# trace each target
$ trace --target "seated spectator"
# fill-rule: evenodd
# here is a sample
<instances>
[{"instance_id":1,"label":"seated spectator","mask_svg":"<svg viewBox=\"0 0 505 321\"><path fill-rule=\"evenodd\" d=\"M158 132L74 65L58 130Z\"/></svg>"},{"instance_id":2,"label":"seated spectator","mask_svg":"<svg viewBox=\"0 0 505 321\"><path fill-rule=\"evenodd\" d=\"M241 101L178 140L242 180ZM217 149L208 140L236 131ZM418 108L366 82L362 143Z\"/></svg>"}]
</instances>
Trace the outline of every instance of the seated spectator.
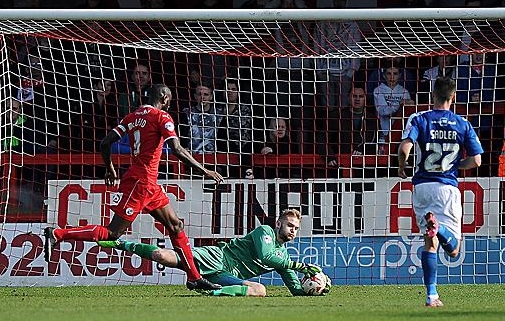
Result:
<instances>
[{"instance_id":1,"label":"seated spectator","mask_svg":"<svg viewBox=\"0 0 505 321\"><path fill-rule=\"evenodd\" d=\"M189 108L185 108L180 118L180 131L181 144L193 153L199 154L216 152L216 137L217 127L221 119L220 112L216 110L214 99L213 87L209 84L205 83L196 87L194 97L197 104Z\"/></svg>"},{"instance_id":2,"label":"seated spectator","mask_svg":"<svg viewBox=\"0 0 505 321\"><path fill-rule=\"evenodd\" d=\"M118 94L119 114L120 118L124 117L127 114L134 110L141 105L147 102L146 98L148 89L151 85L151 74L148 63L143 61L137 61L134 66L130 76L129 74L130 79L134 83L128 83L121 93Z\"/></svg>"},{"instance_id":3,"label":"seated spectator","mask_svg":"<svg viewBox=\"0 0 505 321\"><path fill-rule=\"evenodd\" d=\"M342 109L341 120L341 144L340 153L352 153L353 155L376 154L377 148L377 137L378 121L374 108L366 106L366 94L364 89L365 85L359 85L355 83L350 93L350 97L351 107ZM337 154L338 148L333 148L333 154ZM333 139L329 139L329 144L333 143Z\"/></svg>"},{"instance_id":4,"label":"seated spectator","mask_svg":"<svg viewBox=\"0 0 505 321\"><path fill-rule=\"evenodd\" d=\"M419 102L426 103L431 103L430 95L434 87L435 80L441 76L448 76L455 80L456 76L456 65L455 67L456 60L455 56L449 55L445 56L436 56L437 65L427 70L423 73L423 77L420 84L420 89L418 94L418 98Z\"/></svg>"},{"instance_id":5,"label":"seated spectator","mask_svg":"<svg viewBox=\"0 0 505 321\"><path fill-rule=\"evenodd\" d=\"M299 153L298 145L292 142L289 133L288 125L286 120L282 118L273 118L269 120L267 130L265 143L260 146L259 153L264 155L271 154L282 155ZM273 166L267 166L261 171L256 169L254 175L260 178L289 178L293 176L290 174L289 165L283 166L271 165Z\"/></svg>"},{"instance_id":6,"label":"seated spectator","mask_svg":"<svg viewBox=\"0 0 505 321\"><path fill-rule=\"evenodd\" d=\"M246 104L241 104L240 97L239 84L237 80L229 78L223 80L222 88L225 92L224 103L219 109L222 113L217 134L217 151L223 153L230 153L240 156L240 164L231 164L226 168L222 168L221 174L230 178L238 178L245 177L246 170L251 168L251 157L253 149L253 143L252 139L253 133L253 122L251 106Z\"/></svg>"},{"instance_id":7,"label":"seated spectator","mask_svg":"<svg viewBox=\"0 0 505 321\"><path fill-rule=\"evenodd\" d=\"M380 126L380 133L378 139L379 144L384 144L389 134L393 122L391 117L397 113L403 105L410 104L408 105L414 104L408 91L404 87L399 84L401 70L396 65L391 65L390 67L385 68L385 81L373 90L374 100L374 104L379 118Z\"/></svg>"}]
</instances>

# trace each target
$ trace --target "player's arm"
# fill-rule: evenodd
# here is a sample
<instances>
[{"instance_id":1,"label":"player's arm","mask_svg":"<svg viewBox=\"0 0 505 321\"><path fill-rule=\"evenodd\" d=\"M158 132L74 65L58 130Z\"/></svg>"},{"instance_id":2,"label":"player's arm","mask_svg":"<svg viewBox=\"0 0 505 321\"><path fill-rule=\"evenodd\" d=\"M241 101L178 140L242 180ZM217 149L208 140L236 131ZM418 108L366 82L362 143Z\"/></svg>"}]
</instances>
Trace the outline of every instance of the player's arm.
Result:
<instances>
[{"instance_id":1,"label":"player's arm","mask_svg":"<svg viewBox=\"0 0 505 321\"><path fill-rule=\"evenodd\" d=\"M295 296L302 296L307 295L303 290L299 279L298 278L297 274L292 270L288 269L278 269L280 270L276 270L276 271L281 277L284 283L289 290L292 295Z\"/></svg>"},{"instance_id":2,"label":"player's arm","mask_svg":"<svg viewBox=\"0 0 505 321\"><path fill-rule=\"evenodd\" d=\"M278 255L279 248L275 246L276 242L276 238L275 233L272 229L266 226L260 226L251 232L256 253L257 258L262 261L262 263L273 269L285 269L289 268L289 257Z\"/></svg>"},{"instance_id":3,"label":"player's arm","mask_svg":"<svg viewBox=\"0 0 505 321\"><path fill-rule=\"evenodd\" d=\"M191 167L200 171L207 177L214 179L217 183L221 183L223 181L223 177L218 173L207 169L201 164L197 161L194 158L180 143L180 140L176 137L172 137L166 140L167 146L171 149L173 154L180 160L185 164L191 166Z\"/></svg>"},{"instance_id":4,"label":"player's arm","mask_svg":"<svg viewBox=\"0 0 505 321\"><path fill-rule=\"evenodd\" d=\"M467 120L466 124L467 128L466 131L466 135L464 140L465 144L465 148L467 155L472 155L460 160L458 168L463 170L472 169L478 167L480 167L482 162L481 158L481 154L484 152L481 144L475 131L469 122Z\"/></svg>"},{"instance_id":5,"label":"player's arm","mask_svg":"<svg viewBox=\"0 0 505 321\"><path fill-rule=\"evenodd\" d=\"M398 176L402 178L407 178L405 171L405 167L414 143L417 139L418 133L418 128L417 124L418 122L417 117L420 113L415 113L410 115L408 120L402 133L402 140L398 149L398 161L399 165L398 172Z\"/></svg>"},{"instance_id":6,"label":"player's arm","mask_svg":"<svg viewBox=\"0 0 505 321\"><path fill-rule=\"evenodd\" d=\"M120 140L121 136L114 130L110 131L106 137L102 139L100 146L102 158L106 169L105 178L105 184L108 186L114 186L116 183L117 175L113 164L111 158L111 146L116 142Z\"/></svg>"},{"instance_id":7,"label":"player's arm","mask_svg":"<svg viewBox=\"0 0 505 321\"><path fill-rule=\"evenodd\" d=\"M459 169L464 170L472 169L481 166L481 156L482 155L478 154L474 156L469 156L461 160L458 167Z\"/></svg>"},{"instance_id":8,"label":"player's arm","mask_svg":"<svg viewBox=\"0 0 505 321\"><path fill-rule=\"evenodd\" d=\"M412 149L413 145L413 144L410 138L408 138L401 141L398 151L398 161L399 165L398 170L398 176L402 178L407 178L407 176L405 172L405 167L407 163L407 159L409 158L411 149Z\"/></svg>"}]
</instances>

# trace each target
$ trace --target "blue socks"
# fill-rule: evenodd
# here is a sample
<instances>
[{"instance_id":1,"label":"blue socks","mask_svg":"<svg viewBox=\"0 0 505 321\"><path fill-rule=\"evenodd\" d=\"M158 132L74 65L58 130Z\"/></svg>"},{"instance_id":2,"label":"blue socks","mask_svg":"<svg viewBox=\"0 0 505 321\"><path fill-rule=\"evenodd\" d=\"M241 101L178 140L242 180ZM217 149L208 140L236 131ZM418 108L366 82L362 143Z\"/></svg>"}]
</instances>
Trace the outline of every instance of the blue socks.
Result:
<instances>
[{"instance_id":1,"label":"blue socks","mask_svg":"<svg viewBox=\"0 0 505 321\"><path fill-rule=\"evenodd\" d=\"M422 270L423 268L424 283L426 287L427 293L427 297L431 297L438 298L438 293L436 288L437 274L437 253L428 252L423 250L422 254L421 259Z\"/></svg>"},{"instance_id":2,"label":"blue socks","mask_svg":"<svg viewBox=\"0 0 505 321\"><path fill-rule=\"evenodd\" d=\"M437 236L441 246L447 253L449 253L453 252L456 248L458 244L458 240L456 238L453 233L444 226L440 224L439 223Z\"/></svg>"}]
</instances>

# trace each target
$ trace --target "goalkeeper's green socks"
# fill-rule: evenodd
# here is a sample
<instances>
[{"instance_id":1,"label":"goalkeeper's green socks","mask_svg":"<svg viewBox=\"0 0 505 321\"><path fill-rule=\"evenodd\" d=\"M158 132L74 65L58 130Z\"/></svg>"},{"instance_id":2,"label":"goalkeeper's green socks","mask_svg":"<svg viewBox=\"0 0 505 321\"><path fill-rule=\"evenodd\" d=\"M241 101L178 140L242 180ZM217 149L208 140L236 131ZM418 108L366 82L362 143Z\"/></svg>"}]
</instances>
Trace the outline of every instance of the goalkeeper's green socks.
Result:
<instances>
[{"instance_id":1,"label":"goalkeeper's green socks","mask_svg":"<svg viewBox=\"0 0 505 321\"><path fill-rule=\"evenodd\" d=\"M217 290L213 290L211 293L212 296L246 296L247 294L247 285L233 285L229 286L223 286L221 289Z\"/></svg>"},{"instance_id":2,"label":"goalkeeper's green socks","mask_svg":"<svg viewBox=\"0 0 505 321\"><path fill-rule=\"evenodd\" d=\"M131 252L132 252L143 258L145 258L151 260L152 258L152 254L154 251L159 249L159 247L154 245L124 241L125 242L121 245L126 251Z\"/></svg>"}]
</instances>

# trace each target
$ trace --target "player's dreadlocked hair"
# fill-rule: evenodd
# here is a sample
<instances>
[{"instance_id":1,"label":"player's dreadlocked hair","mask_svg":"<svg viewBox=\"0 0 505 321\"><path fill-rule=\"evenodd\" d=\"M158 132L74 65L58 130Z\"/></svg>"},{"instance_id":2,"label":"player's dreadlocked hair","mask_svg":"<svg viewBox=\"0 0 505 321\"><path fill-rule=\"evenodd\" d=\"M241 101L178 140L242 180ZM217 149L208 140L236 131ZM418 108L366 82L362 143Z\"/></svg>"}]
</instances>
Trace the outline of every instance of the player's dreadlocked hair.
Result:
<instances>
[{"instance_id":1,"label":"player's dreadlocked hair","mask_svg":"<svg viewBox=\"0 0 505 321\"><path fill-rule=\"evenodd\" d=\"M281 220L285 218L286 217L291 216L295 217L299 220L301 221L302 220L302 216L300 212L296 209L290 208L288 209L284 209L279 216L279 220Z\"/></svg>"},{"instance_id":2,"label":"player's dreadlocked hair","mask_svg":"<svg viewBox=\"0 0 505 321\"><path fill-rule=\"evenodd\" d=\"M168 94L171 95L171 91L170 90L166 85L162 84L154 84L149 90L149 97L148 104L153 106L157 104L160 100L163 97Z\"/></svg>"}]
</instances>

